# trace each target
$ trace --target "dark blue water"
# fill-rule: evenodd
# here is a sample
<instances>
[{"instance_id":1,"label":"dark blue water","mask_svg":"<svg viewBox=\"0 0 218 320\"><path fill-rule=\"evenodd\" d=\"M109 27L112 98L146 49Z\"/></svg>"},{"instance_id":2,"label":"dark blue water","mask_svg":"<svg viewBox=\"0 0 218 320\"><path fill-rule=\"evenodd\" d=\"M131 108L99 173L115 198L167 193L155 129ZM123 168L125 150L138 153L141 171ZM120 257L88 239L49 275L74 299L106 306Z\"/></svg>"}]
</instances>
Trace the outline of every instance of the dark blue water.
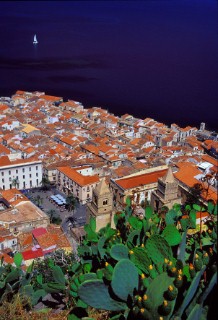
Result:
<instances>
[{"instance_id":1,"label":"dark blue water","mask_svg":"<svg viewBox=\"0 0 218 320\"><path fill-rule=\"evenodd\" d=\"M169 124L174 122L182 126L191 125L199 127L200 122L205 122L208 129L217 130L218 84L217 2L212 0L177 0L161 1L57 1L24 1L16 2L12 1L0 3L0 96L12 95L16 90L40 91L70 99L81 101L85 107L98 106L105 108L117 115L128 113L141 118L151 117L159 121ZM32 43L35 32L39 43L35 47Z\"/></svg>"}]
</instances>

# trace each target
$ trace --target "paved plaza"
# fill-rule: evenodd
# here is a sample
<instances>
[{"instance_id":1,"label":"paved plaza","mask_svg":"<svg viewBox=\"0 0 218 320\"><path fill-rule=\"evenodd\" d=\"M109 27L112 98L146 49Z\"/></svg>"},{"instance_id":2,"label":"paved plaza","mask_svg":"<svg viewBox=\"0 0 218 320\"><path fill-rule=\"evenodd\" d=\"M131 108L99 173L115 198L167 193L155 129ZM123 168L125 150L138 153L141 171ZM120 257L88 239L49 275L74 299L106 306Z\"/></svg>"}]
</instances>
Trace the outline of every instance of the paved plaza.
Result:
<instances>
[{"instance_id":1,"label":"paved plaza","mask_svg":"<svg viewBox=\"0 0 218 320\"><path fill-rule=\"evenodd\" d=\"M68 217L74 217L75 219L75 226L81 226L85 224L86 222L86 210L85 205L78 204L74 211L73 210L69 212L65 207L65 205L59 206L61 205L56 204L54 200L53 202L50 197L54 195L60 194L65 200L67 198L66 194L65 194L59 190L53 188L50 190L44 191L40 189L35 189L25 190L24 192L27 197L36 205L38 205L37 197L39 196L41 200L39 206L43 212L47 213L51 210L54 210L56 214L55 215L56 217L60 217L62 221L61 225L63 226L64 231L67 231L68 224L67 221Z\"/></svg>"}]
</instances>

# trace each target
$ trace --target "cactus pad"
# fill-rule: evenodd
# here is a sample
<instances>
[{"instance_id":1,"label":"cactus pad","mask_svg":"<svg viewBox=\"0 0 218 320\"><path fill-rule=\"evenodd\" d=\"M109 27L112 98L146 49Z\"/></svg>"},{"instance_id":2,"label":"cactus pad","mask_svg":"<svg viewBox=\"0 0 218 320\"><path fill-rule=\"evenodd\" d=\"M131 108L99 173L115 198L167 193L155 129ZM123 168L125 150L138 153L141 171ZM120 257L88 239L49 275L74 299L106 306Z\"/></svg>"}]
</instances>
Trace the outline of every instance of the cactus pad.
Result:
<instances>
[{"instance_id":1,"label":"cactus pad","mask_svg":"<svg viewBox=\"0 0 218 320\"><path fill-rule=\"evenodd\" d=\"M128 295L133 296L133 292L135 288L138 289L138 285L139 279L137 268L135 266L130 260L126 259L121 259L116 265L113 272L111 285L114 292L119 298L125 301L127 301Z\"/></svg>"},{"instance_id":2,"label":"cactus pad","mask_svg":"<svg viewBox=\"0 0 218 320\"><path fill-rule=\"evenodd\" d=\"M128 255L129 251L127 247L123 244L115 244L117 245L113 245L110 251L110 254L112 258L119 261L119 260L124 259L128 259Z\"/></svg>"},{"instance_id":3,"label":"cactus pad","mask_svg":"<svg viewBox=\"0 0 218 320\"><path fill-rule=\"evenodd\" d=\"M163 230L162 234L163 238L167 241L170 246L174 246L179 244L181 241L181 235L177 229L174 225L169 225Z\"/></svg>"},{"instance_id":4,"label":"cactus pad","mask_svg":"<svg viewBox=\"0 0 218 320\"><path fill-rule=\"evenodd\" d=\"M174 279L169 277L167 274L168 273L163 273L159 275L150 283L150 284L146 293L146 295L150 298L152 309L152 311L151 311L154 318L154 319L159 318L158 309L163 303L164 299L164 292L167 291L169 286L172 285L173 285L173 281Z\"/></svg>"},{"instance_id":5,"label":"cactus pad","mask_svg":"<svg viewBox=\"0 0 218 320\"><path fill-rule=\"evenodd\" d=\"M149 265L153 264L147 253L146 252L145 248L140 247L136 247L132 249L132 254L130 254L130 259L135 265L136 266L143 272L147 274L149 274Z\"/></svg>"},{"instance_id":6,"label":"cactus pad","mask_svg":"<svg viewBox=\"0 0 218 320\"><path fill-rule=\"evenodd\" d=\"M116 311L125 310L126 306L126 303L120 302L113 299L111 297L108 291L108 287L105 285L103 281L99 279L94 279L96 280L90 280L86 281L79 287L78 292L80 299L90 306L97 309L109 310Z\"/></svg>"},{"instance_id":7,"label":"cactus pad","mask_svg":"<svg viewBox=\"0 0 218 320\"><path fill-rule=\"evenodd\" d=\"M160 264L164 263L164 259L172 260L172 252L171 248L166 240L164 239L159 235L152 235L146 242L146 243L145 247L149 256L155 264Z\"/></svg>"}]
</instances>

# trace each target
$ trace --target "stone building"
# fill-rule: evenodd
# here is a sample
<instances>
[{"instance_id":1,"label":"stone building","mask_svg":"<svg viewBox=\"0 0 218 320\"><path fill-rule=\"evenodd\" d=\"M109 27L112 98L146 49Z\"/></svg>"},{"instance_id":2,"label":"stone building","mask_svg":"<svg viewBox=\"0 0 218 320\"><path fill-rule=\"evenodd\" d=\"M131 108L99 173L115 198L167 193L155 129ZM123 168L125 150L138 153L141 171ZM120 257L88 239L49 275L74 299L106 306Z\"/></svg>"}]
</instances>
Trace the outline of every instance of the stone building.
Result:
<instances>
[{"instance_id":1,"label":"stone building","mask_svg":"<svg viewBox=\"0 0 218 320\"><path fill-rule=\"evenodd\" d=\"M105 227L107 224L112 222L112 213L113 206L112 201L112 194L108 186L105 181L105 178L103 178L96 188L93 191L92 197L92 201L91 202L87 204L87 224L92 216L96 218L96 229L97 231L103 227ZM113 227L113 223L112 223L112 227Z\"/></svg>"},{"instance_id":2,"label":"stone building","mask_svg":"<svg viewBox=\"0 0 218 320\"><path fill-rule=\"evenodd\" d=\"M164 176L159 178L158 181L157 190L153 191L151 197L151 206L157 211L163 207L163 206L167 206L170 210L172 208L173 204L177 203L181 204L181 197L178 196L178 183L176 179L175 179L171 168L170 166L168 170Z\"/></svg>"}]
</instances>

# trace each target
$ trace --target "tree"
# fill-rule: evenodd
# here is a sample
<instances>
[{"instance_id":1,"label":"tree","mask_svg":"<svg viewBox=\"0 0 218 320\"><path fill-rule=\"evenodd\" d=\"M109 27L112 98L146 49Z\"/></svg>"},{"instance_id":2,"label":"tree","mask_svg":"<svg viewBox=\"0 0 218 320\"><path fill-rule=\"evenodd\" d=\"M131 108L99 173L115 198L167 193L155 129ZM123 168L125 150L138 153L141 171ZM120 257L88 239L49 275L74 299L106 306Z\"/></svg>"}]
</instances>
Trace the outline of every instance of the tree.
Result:
<instances>
[{"instance_id":1,"label":"tree","mask_svg":"<svg viewBox=\"0 0 218 320\"><path fill-rule=\"evenodd\" d=\"M18 178L13 178L12 181L12 186L16 187L14 188L19 188L19 182Z\"/></svg>"},{"instance_id":2,"label":"tree","mask_svg":"<svg viewBox=\"0 0 218 320\"><path fill-rule=\"evenodd\" d=\"M186 202L191 205L194 204L200 204L200 201L202 189L202 185L199 183L197 183L193 185L194 186L189 188L189 194L188 192Z\"/></svg>"},{"instance_id":3,"label":"tree","mask_svg":"<svg viewBox=\"0 0 218 320\"><path fill-rule=\"evenodd\" d=\"M51 188L51 184L49 180L46 176L43 176L42 179L42 181L40 182L42 190L49 190Z\"/></svg>"},{"instance_id":4,"label":"tree","mask_svg":"<svg viewBox=\"0 0 218 320\"><path fill-rule=\"evenodd\" d=\"M75 227L77 220L77 218L72 216L71 218L71 216L67 218L66 221L67 223L71 223L72 226Z\"/></svg>"},{"instance_id":5,"label":"tree","mask_svg":"<svg viewBox=\"0 0 218 320\"><path fill-rule=\"evenodd\" d=\"M56 210L52 209L51 209L47 211L47 215L48 214L50 218L50 222L52 223L54 218L55 218L56 214Z\"/></svg>"},{"instance_id":6,"label":"tree","mask_svg":"<svg viewBox=\"0 0 218 320\"><path fill-rule=\"evenodd\" d=\"M39 195L37 195L34 200L35 200L35 201L37 205L37 206L42 205L43 202L43 198Z\"/></svg>"},{"instance_id":7,"label":"tree","mask_svg":"<svg viewBox=\"0 0 218 320\"><path fill-rule=\"evenodd\" d=\"M69 194L66 199L66 208L67 208L69 212L75 209L77 206L78 201L76 199L73 194Z\"/></svg>"}]
</instances>

